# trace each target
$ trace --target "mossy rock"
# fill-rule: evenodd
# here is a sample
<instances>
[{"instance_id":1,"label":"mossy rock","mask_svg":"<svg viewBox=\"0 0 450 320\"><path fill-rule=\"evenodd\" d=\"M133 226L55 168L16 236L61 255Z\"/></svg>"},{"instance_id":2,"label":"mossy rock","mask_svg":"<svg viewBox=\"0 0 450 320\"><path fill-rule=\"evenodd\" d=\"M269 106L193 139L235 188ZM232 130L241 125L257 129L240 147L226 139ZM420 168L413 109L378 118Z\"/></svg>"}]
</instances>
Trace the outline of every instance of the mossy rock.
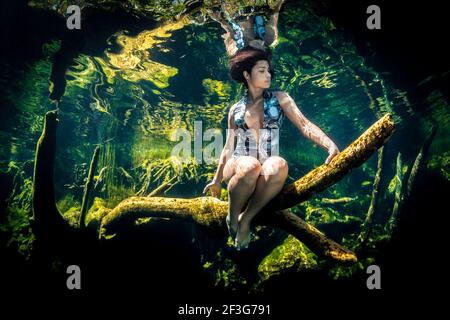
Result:
<instances>
[{"instance_id":1,"label":"mossy rock","mask_svg":"<svg viewBox=\"0 0 450 320\"><path fill-rule=\"evenodd\" d=\"M75 206L70 208L65 212L63 214L63 218L67 221L70 226L77 228L79 227L79 220L81 211L82 210L78 207Z\"/></svg>"},{"instance_id":2,"label":"mossy rock","mask_svg":"<svg viewBox=\"0 0 450 320\"><path fill-rule=\"evenodd\" d=\"M89 210L86 216L85 222L86 226L94 228L98 228L100 223L104 216L108 214L111 210L111 209L106 207L106 203L104 199L95 196L93 204Z\"/></svg>"},{"instance_id":3,"label":"mossy rock","mask_svg":"<svg viewBox=\"0 0 450 320\"><path fill-rule=\"evenodd\" d=\"M64 212L63 216L67 213L74 211L75 207L79 212L81 209L81 205L79 201L75 200L75 198L73 194L66 194L63 198L57 201L57 206L60 211L60 212Z\"/></svg>"},{"instance_id":4,"label":"mossy rock","mask_svg":"<svg viewBox=\"0 0 450 320\"><path fill-rule=\"evenodd\" d=\"M317 256L308 249L302 242L290 235L289 235L282 244L276 247L270 254L265 257L258 267L258 273L262 281L265 281L274 276L280 275L288 271L293 271L298 272L304 270L315 269L318 267L317 260Z\"/></svg>"}]
</instances>

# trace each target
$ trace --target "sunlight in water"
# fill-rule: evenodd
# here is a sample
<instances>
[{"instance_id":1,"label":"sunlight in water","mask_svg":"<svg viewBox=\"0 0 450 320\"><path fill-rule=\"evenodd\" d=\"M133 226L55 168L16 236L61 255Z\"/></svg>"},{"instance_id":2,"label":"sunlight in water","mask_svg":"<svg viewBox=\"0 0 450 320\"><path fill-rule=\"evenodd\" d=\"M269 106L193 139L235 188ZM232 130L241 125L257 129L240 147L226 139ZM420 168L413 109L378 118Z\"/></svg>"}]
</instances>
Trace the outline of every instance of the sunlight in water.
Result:
<instances>
[{"instance_id":1,"label":"sunlight in water","mask_svg":"<svg viewBox=\"0 0 450 320\"><path fill-rule=\"evenodd\" d=\"M118 54L106 52L108 63L113 67L120 70L120 74L123 79L132 82L137 82L141 80L146 80L151 82L160 89L165 88L169 86L169 79L178 73L178 69L151 60L150 53L150 49L165 42L171 35L173 31L180 29L189 24L189 19L184 18L174 22L168 22L153 30L147 30L142 32L135 37L128 36L122 33L117 38L117 43L124 48ZM101 63L103 68L104 63Z\"/></svg>"}]
</instances>

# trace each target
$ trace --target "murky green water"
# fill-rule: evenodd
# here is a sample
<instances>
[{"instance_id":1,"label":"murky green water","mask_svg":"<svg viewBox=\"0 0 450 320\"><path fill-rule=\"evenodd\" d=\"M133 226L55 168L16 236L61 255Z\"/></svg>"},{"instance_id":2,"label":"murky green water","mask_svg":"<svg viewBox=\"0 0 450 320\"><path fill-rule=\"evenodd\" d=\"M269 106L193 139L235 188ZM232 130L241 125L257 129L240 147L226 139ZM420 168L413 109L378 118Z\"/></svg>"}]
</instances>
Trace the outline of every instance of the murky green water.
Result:
<instances>
[{"instance_id":1,"label":"murky green water","mask_svg":"<svg viewBox=\"0 0 450 320\"><path fill-rule=\"evenodd\" d=\"M93 198L107 208L112 208L122 200L133 195L146 196L161 184L170 182L162 196L188 198L199 197L205 185L214 175L216 165L195 162L182 163L171 157L171 151L178 142L174 139L176 128L186 129L194 137L194 121L201 121L203 131L213 128L225 132L229 107L239 99L243 89L228 78L227 61L219 25L211 21L200 24L186 19L172 22L162 19L151 28L139 28L130 33L126 28L115 32L92 54L88 49L78 54L66 72L67 83L60 103L55 174L55 190L58 207L68 218L75 219L80 209L84 185L95 145L101 145ZM279 25L280 39L273 52L273 63L276 74L272 87L288 91L305 115L328 134L342 151L385 113L391 113L397 125L396 132L385 148L386 156L383 162L382 180L368 246L357 264L347 267L326 264L298 241L270 228L258 228L247 260L237 257L224 237L211 239L193 226L177 226L173 231L185 229L193 244L190 248L198 257L196 264L208 275L212 285L225 290L236 288L246 291L250 284L261 283L289 271L301 272L318 270L331 279L344 279L359 275L369 265L383 260L382 247L390 241L391 233L385 229L396 202L395 189L402 180L404 185L421 147L435 123L439 129L424 159L419 173L432 172L448 186L449 176L449 118L448 97L441 89L428 90L428 96L420 97L395 85L390 74L380 72L359 52L353 39L340 29L311 2L289 3L282 12ZM2 62L3 72L0 77L4 110L0 124L0 163L4 188L5 210L1 221L2 239L10 252L19 252L24 261L32 252L33 237L30 227L33 164L36 144L41 132L45 113L56 106L49 99L49 81L53 58L62 47L62 41L55 38L43 43L41 57L17 68L7 61ZM374 176L377 169L377 152L370 159L339 182L306 202L294 207L292 211L320 229L336 241L354 249L371 202ZM281 133L280 154L289 162L288 184L325 162L326 153L301 135L292 124L286 121ZM176 241L165 235L156 252L165 246L176 247ZM86 48L97 42L96 34L90 34ZM436 75L431 75L417 86L428 86ZM158 264L158 254L148 253L155 260ZM438 76L448 78L448 69ZM168 221L163 230L171 233ZM220 198L226 201L226 188ZM336 204L328 199L341 199Z\"/></svg>"}]
</instances>

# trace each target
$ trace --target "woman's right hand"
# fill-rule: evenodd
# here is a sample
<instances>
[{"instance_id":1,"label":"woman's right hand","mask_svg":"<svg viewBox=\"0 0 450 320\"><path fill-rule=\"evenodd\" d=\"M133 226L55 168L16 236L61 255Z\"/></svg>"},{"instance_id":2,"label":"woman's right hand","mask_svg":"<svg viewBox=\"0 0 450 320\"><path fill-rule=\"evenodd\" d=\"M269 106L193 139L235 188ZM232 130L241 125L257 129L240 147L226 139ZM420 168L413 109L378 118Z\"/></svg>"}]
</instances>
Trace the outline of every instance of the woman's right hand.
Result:
<instances>
[{"instance_id":1,"label":"woman's right hand","mask_svg":"<svg viewBox=\"0 0 450 320\"><path fill-rule=\"evenodd\" d=\"M220 182L219 182L214 179L210 182L210 183L206 185L203 191L203 194L206 194L207 191L210 190L212 196L218 198L221 192L221 186Z\"/></svg>"}]
</instances>

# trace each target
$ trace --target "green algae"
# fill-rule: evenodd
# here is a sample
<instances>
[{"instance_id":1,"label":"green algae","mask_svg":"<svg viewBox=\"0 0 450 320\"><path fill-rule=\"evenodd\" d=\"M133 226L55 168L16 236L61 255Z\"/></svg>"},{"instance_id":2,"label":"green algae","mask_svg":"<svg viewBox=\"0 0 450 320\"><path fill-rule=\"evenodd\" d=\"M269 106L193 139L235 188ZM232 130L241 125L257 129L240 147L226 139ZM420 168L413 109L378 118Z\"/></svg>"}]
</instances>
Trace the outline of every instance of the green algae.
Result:
<instances>
[{"instance_id":1,"label":"green algae","mask_svg":"<svg viewBox=\"0 0 450 320\"><path fill-rule=\"evenodd\" d=\"M310 251L306 246L297 239L290 235L284 240L284 242L278 246L262 260L258 267L258 273L262 281L270 279L271 277L279 275L289 271L298 272L311 269L315 269L318 267L317 260L317 256Z\"/></svg>"}]
</instances>

